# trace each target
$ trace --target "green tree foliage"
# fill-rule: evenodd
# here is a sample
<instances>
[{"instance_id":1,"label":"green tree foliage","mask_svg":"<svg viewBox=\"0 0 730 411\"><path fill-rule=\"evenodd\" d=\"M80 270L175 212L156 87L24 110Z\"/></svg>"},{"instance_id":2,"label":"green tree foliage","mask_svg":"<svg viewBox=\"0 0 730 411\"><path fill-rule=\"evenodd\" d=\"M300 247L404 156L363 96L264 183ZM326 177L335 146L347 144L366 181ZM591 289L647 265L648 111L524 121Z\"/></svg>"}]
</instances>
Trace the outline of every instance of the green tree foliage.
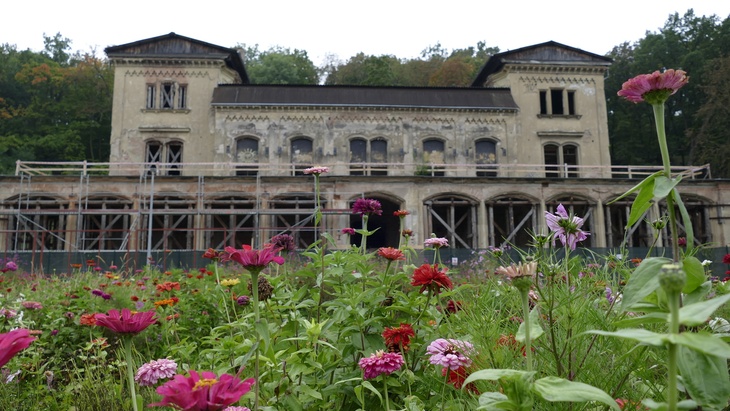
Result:
<instances>
[{"instance_id":1,"label":"green tree foliage","mask_svg":"<svg viewBox=\"0 0 730 411\"><path fill-rule=\"evenodd\" d=\"M0 118L0 152L4 158L0 162L0 173L14 173L15 160L36 161L71 161L76 160L107 161L109 154L109 137L111 129L111 114L113 71L104 61L90 55L70 54L70 41L57 34L54 38L45 37L46 49L38 54L29 50L20 51L14 46L6 44L0 46Z\"/></svg>"},{"instance_id":2,"label":"green tree foliage","mask_svg":"<svg viewBox=\"0 0 730 411\"><path fill-rule=\"evenodd\" d=\"M660 156L656 136L654 132L652 109L647 105L642 109L638 109L631 103L618 98L616 94L626 80L636 75L671 68L686 70L690 78L690 83L668 101L666 108L666 127L669 147L673 164L689 164L697 161L690 155L693 143L687 136L687 130L698 128L700 119L696 114L707 100L705 96L706 74L712 66L711 61L728 53L727 42L724 47L718 39L727 38L727 24L722 24L717 16L697 17L691 8L682 17L677 13L670 15L664 26L656 32L647 32L645 37L633 44L625 43L615 47L608 55L615 60L605 84L606 90L612 162L616 164L660 164Z\"/></svg>"},{"instance_id":3,"label":"green tree foliage","mask_svg":"<svg viewBox=\"0 0 730 411\"><path fill-rule=\"evenodd\" d=\"M319 74L318 70L314 64L309 58L306 51L294 49L293 51L287 48L275 47L263 52L258 51L258 45L251 48L244 47L244 52L246 69L252 82L256 84L317 84L319 79Z\"/></svg>"}]
</instances>

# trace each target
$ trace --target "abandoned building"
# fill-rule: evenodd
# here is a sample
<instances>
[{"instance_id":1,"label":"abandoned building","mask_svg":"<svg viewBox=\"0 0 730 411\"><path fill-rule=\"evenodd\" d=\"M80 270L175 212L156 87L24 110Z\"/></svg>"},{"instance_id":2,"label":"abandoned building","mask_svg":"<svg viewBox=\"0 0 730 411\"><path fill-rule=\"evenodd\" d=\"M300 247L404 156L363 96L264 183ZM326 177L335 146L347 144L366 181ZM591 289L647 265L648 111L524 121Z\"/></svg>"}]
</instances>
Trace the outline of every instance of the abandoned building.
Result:
<instances>
[{"instance_id":1,"label":"abandoned building","mask_svg":"<svg viewBox=\"0 0 730 411\"><path fill-rule=\"evenodd\" d=\"M8 253L103 255L149 256L153 253L263 244L280 232L294 235L298 248L304 248L326 231L344 248L356 240L340 233L343 227L360 227L360 217L349 212L353 201L362 197L380 200L384 214L370 218L368 229L378 229L368 240L369 247L397 246L400 236L400 221L392 212L406 209L405 227L413 231L412 246L422 248L423 240L432 235L448 238L451 249L473 250L529 243L531 233L546 233L543 215L561 203L586 220L585 228L592 233L582 246L604 248L668 246L667 230L656 235L649 224L666 213L664 202L654 204L638 227L625 231L632 198L612 202L657 167L611 165L604 85L611 59L552 41L496 54L487 61L469 88L256 85L251 83L240 52L173 33L105 49L115 71L110 162L106 163L18 163L16 175L0 177L0 240ZM696 242L727 246L730 232L723 223L730 203L730 182L711 179L708 166L675 168L685 175L680 189L692 219ZM331 172L321 175L317 202L313 177L302 172L311 166L328 166ZM316 229L312 217L318 203L325 217Z\"/></svg>"}]
</instances>

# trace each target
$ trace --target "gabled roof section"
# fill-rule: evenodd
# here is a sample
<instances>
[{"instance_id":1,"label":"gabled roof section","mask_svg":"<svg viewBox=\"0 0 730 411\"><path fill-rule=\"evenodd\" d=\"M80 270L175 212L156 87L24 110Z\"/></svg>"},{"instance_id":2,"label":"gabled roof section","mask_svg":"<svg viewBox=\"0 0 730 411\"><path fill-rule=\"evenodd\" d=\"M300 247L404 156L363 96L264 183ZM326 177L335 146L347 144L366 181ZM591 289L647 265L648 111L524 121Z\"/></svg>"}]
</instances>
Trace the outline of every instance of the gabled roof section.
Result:
<instances>
[{"instance_id":1,"label":"gabled roof section","mask_svg":"<svg viewBox=\"0 0 730 411\"><path fill-rule=\"evenodd\" d=\"M219 85L213 92L212 106L258 107L263 106L311 107L399 108L412 108L435 109L516 111L518 108L508 88L447 88L425 87L382 87L360 86L333 86L313 85L309 86L291 85Z\"/></svg>"},{"instance_id":2,"label":"gabled roof section","mask_svg":"<svg viewBox=\"0 0 730 411\"><path fill-rule=\"evenodd\" d=\"M109 58L157 58L170 59L179 58L214 59L223 59L227 66L238 73L244 85L249 82L242 57L236 49L219 46L176 34L172 31L171 33L125 44L107 47L104 51Z\"/></svg>"},{"instance_id":3,"label":"gabled roof section","mask_svg":"<svg viewBox=\"0 0 730 411\"><path fill-rule=\"evenodd\" d=\"M607 67L611 65L613 60L607 57L588 52L583 50L552 41L525 47L496 54L490 57L473 82L471 87L482 87L490 75L501 71L506 64L534 64L573 66L603 66Z\"/></svg>"}]
</instances>

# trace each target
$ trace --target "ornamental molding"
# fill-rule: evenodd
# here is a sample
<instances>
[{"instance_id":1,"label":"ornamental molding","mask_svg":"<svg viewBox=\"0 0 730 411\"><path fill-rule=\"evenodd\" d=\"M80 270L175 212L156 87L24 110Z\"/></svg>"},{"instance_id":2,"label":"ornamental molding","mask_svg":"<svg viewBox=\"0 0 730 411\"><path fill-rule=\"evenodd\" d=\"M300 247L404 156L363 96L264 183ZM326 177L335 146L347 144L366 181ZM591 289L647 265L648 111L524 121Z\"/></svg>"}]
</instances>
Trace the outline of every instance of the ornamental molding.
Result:
<instances>
[{"instance_id":1,"label":"ornamental molding","mask_svg":"<svg viewBox=\"0 0 730 411\"><path fill-rule=\"evenodd\" d=\"M608 70L608 66L582 65L573 65L569 64L563 65L558 64L550 65L528 64L506 64L502 71L506 73L531 73L535 74L546 73L554 73L564 75L571 74L578 75L603 76Z\"/></svg>"},{"instance_id":2,"label":"ornamental molding","mask_svg":"<svg viewBox=\"0 0 730 411\"><path fill-rule=\"evenodd\" d=\"M403 121L404 118L390 115L384 115L378 116L351 113L347 114L338 114L330 117L327 124L333 124L337 122L359 123L372 124L388 124L399 123Z\"/></svg>"},{"instance_id":3,"label":"ornamental molding","mask_svg":"<svg viewBox=\"0 0 730 411\"><path fill-rule=\"evenodd\" d=\"M465 124L476 125L497 125L502 127L506 125L506 119L502 118L495 118L473 117L467 117L465 120Z\"/></svg>"},{"instance_id":4,"label":"ornamental molding","mask_svg":"<svg viewBox=\"0 0 730 411\"><path fill-rule=\"evenodd\" d=\"M533 76L520 76L519 81L527 85L528 90L531 90L539 84L553 84L557 83L580 84L588 84L595 85L595 78L583 77L577 76L557 75L549 76L543 75L541 76L535 75Z\"/></svg>"},{"instance_id":5,"label":"ornamental molding","mask_svg":"<svg viewBox=\"0 0 730 411\"><path fill-rule=\"evenodd\" d=\"M311 123L322 123L324 120L321 115L283 115L280 119L281 122L290 122Z\"/></svg>"},{"instance_id":6,"label":"ornamental molding","mask_svg":"<svg viewBox=\"0 0 730 411\"><path fill-rule=\"evenodd\" d=\"M455 126L456 122L451 118L438 117L426 116L415 116L411 121L412 123L429 124L437 124Z\"/></svg>"},{"instance_id":7,"label":"ornamental molding","mask_svg":"<svg viewBox=\"0 0 730 411\"><path fill-rule=\"evenodd\" d=\"M171 69L133 69L125 72L125 77L143 77L147 78L151 77L166 78L178 78L182 77L189 78L210 78L210 74L207 70Z\"/></svg>"},{"instance_id":8,"label":"ornamental molding","mask_svg":"<svg viewBox=\"0 0 730 411\"><path fill-rule=\"evenodd\" d=\"M224 117L224 122L230 123L231 122L262 122L267 123L272 122L268 116L264 115L237 114L231 114Z\"/></svg>"}]
</instances>

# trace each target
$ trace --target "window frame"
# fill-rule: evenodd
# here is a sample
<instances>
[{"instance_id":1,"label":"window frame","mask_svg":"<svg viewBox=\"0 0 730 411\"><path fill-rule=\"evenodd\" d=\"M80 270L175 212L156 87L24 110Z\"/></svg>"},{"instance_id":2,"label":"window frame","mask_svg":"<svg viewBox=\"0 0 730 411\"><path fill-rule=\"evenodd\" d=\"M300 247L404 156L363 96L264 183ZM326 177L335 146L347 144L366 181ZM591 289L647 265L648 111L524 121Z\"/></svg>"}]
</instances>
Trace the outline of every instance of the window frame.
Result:
<instances>
[{"instance_id":1,"label":"window frame","mask_svg":"<svg viewBox=\"0 0 730 411\"><path fill-rule=\"evenodd\" d=\"M562 87L552 87L539 90L539 105L538 118L574 118L578 119L582 117L577 111L577 95L576 90ZM555 101L556 97L561 101Z\"/></svg>"}]
</instances>

